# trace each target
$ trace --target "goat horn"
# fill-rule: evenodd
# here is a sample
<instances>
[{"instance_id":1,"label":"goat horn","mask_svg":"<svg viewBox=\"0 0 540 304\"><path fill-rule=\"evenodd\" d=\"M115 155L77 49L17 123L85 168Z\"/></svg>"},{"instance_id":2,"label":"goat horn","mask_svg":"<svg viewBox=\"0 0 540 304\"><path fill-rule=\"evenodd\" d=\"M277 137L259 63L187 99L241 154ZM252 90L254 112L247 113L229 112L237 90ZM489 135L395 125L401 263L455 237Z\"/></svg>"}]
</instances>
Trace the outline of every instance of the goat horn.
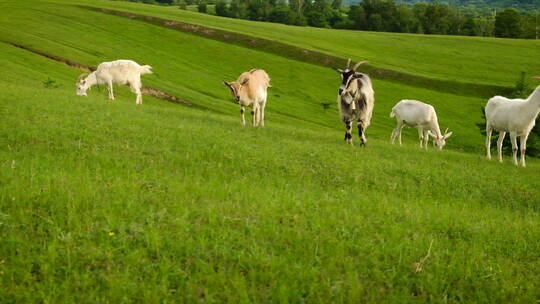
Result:
<instances>
[{"instance_id":1,"label":"goat horn","mask_svg":"<svg viewBox=\"0 0 540 304\"><path fill-rule=\"evenodd\" d=\"M349 58L347 62L346 70L347 69L351 66L350 65L351 59Z\"/></svg>"},{"instance_id":2,"label":"goat horn","mask_svg":"<svg viewBox=\"0 0 540 304\"><path fill-rule=\"evenodd\" d=\"M82 74L78 76L77 81L77 83L82 79L88 75L88 73L82 73Z\"/></svg>"},{"instance_id":3,"label":"goat horn","mask_svg":"<svg viewBox=\"0 0 540 304\"><path fill-rule=\"evenodd\" d=\"M444 135L447 134L449 128L447 127L444 133Z\"/></svg>"},{"instance_id":4,"label":"goat horn","mask_svg":"<svg viewBox=\"0 0 540 304\"><path fill-rule=\"evenodd\" d=\"M362 61L360 62L359 62L353 66L355 67L352 68L352 70L356 71L356 70L359 66L368 62L369 61Z\"/></svg>"}]
</instances>

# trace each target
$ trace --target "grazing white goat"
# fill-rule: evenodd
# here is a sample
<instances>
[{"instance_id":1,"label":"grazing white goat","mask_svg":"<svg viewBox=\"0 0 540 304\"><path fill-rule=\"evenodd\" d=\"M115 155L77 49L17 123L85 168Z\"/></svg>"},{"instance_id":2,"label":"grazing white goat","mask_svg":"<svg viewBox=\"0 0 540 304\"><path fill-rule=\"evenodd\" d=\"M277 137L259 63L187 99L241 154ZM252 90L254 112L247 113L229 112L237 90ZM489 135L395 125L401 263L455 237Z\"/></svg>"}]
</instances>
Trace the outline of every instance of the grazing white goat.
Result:
<instances>
[{"instance_id":1,"label":"grazing white goat","mask_svg":"<svg viewBox=\"0 0 540 304\"><path fill-rule=\"evenodd\" d=\"M252 125L256 126L260 125L264 128L264 114L267 97L267 90L270 85L270 79L267 73L261 69L252 69L251 71L242 73L235 82L230 82L224 81L223 83L230 89L234 99L240 106L241 122L245 127L245 119L244 117L245 107L252 107Z\"/></svg>"},{"instance_id":2,"label":"grazing white goat","mask_svg":"<svg viewBox=\"0 0 540 304\"><path fill-rule=\"evenodd\" d=\"M367 142L365 132L370 123L375 100L371 81L368 75L355 71L360 66L368 61L359 62L350 69L350 58L344 70L333 68L336 72L340 73L342 81L338 92L337 101L340 112L341 120L345 123L346 127L345 140L352 145L352 121L357 119L357 124L359 135L361 145L365 146Z\"/></svg>"},{"instance_id":3,"label":"grazing white goat","mask_svg":"<svg viewBox=\"0 0 540 304\"><path fill-rule=\"evenodd\" d=\"M447 133L448 129L446 130L444 135L441 134L436 113L434 107L428 104L414 100L400 100L393 108L390 114L390 117L395 117L397 121L397 127L392 132L391 139L393 144L396 138L399 137L399 144L402 145L401 135L402 129L405 125L417 128L419 135L421 148L425 146L426 150L429 139L429 136L433 137L435 145L436 145L440 151L446 143L446 139L452 135L452 132Z\"/></svg>"},{"instance_id":4,"label":"grazing white goat","mask_svg":"<svg viewBox=\"0 0 540 304\"><path fill-rule=\"evenodd\" d=\"M486 142L487 158L491 159L490 147L492 130L499 131L499 137L497 143L499 161L502 162L502 146L505 135L509 132L512 145L513 157L513 163L518 166L517 155L518 148L516 137L520 136L521 153L520 157L521 165L525 167L526 142L530 132L535 124L535 120L540 110L540 87L539 85L527 99L510 99L500 96L496 96L490 99L485 107L486 123ZM535 79L540 79L540 76L536 76Z\"/></svg>"},{"instance_id":5,"label":"grazing white goat","mask_svg":"<svg viewBox=\"0 0 540 304\"><path fill-rule=\"evenodd\" d=\"M136 104L142 104L142 96L141 89L142 85L140 76L144 74L151 74L152 67L148 65L142 66L135 62L130 60L118 60L99 64L96 70L89 74L83 74L79 76L76 83L77 89L77 95L83 96L87 96L87 90L91 88L93 85L106 84L108 89L109 99L114 100L113 88L113 84L124 85L129 85L131 91L137 95L136 100Z\"/></svg>"}]
</instances>

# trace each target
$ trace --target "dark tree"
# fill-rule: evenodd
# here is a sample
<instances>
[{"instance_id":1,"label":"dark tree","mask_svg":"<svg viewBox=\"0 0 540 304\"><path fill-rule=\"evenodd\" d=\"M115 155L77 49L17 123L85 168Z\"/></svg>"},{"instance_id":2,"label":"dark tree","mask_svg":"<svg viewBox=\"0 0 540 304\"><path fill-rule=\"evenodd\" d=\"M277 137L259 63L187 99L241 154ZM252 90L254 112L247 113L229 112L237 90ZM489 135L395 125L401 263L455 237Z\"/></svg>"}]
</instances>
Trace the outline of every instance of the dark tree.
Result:
<instances>
[{"instance_id":1,"label":"dark tree","mask_svg":"<svg viewBox=\"0 0 540 304\"><path fill-rule=\"evenodd\" d=\"M293 21L291 16L291 12L289 8L285 6L277 6L273 8L268 17L268 21L278 23L288 24L292 24Z\"/></svg>"},{"instance_id":2,"label":"dark tree","mask_svg":"<svg viewBox=\"0 0 540 304\"><path fill-rule=\"evenodd\" d=\"M228 11L229 16L235 18L245 19L247 18L247 14L246 5L242 2L239 0L233 0L230 2L229 13Z\"/></svg>"},{"instance_id":3,"label":"dark tree","mask_svg":"<svg viewBox=\"0 0 540 304\"><path fill-rule=\"evenodd\" d=\"M494 33L496 37L513 38L518 38L520 35L520 17L518 13L513 9L506 9L500 13L496 16Z\"/></svg>"},{"instance_id":4,"label":"dark tree","mask_svg":"<svg viewBox=\"0 0 540 304\"><path fill-rule=\"evenodd\" d=\"M305 3L305 10L304 14L307 20L309 26L320 27L324 28L329 27L328 19L331 17L332 7L324 0L314 0L312 3L308 2Z\"/></svg>"},{"instance_id":5,"label":"dark tree","mask_svg":"<svg viewBox=\"0 0 540 304\"><path fill-rule=\"evenodd\" d=\"M331 6L334 10L339 10L342 6L342 0L333 0Z\"/></svg>"},{"instance_id":6,"label":"dark tree","mask_svg":"<svg viewBox=\"0 0 540 304\"><path fill-rule=\"evenodd\" d=\"M187 5L186 1L182 0L178 2L179 8L183 10L186 10L187 9Z\"/></svg>"},{"instance_id":7,"label":"dark tree","mask_svg":"<svg viewBox=\"0 0 540 304\"><path fill-rule=\"evenodd\" d=\"M447 6L436 2L427 5L424 12L423 20L422 25L426 34L447 34L449 27L449 11Z\"/></svg>"},{"instance_id":8,"label":"dark tree","mask_svg":"<svg viewBox=\"0 0 540 304\"><path fill-rule=\"evenodd\" d=\"M207 13L207 6L206 2L202 1L198 4L198 12L203 13Z\"/></svg>"},{"instance_id":9,"label":"dark tree","mask_svg":"<svg viewBox=\"0 0 540 304\"><path fill-rule=\"evenodd\" d=\"M463 35L470 36L477 36L479 31L477 26L473 18L467 18L467 19L463 25L462 32L461 34Z\"/></svg>"},{"instance_id":10,"label":"dark tree","mask_svg":"<svg viewBox=\"0 0 540 304\"><path fill-rule=\"evenodd\" d=\"M217 16L224 16L224 17L228 16L227 8L227 4L222 0L220 0L216 2L215 7L215 11Z\"/></svg>"},{"instance_id":11,"label":"dark tree","mask_svg":"<svg viewBox=\"0 0 540 304\"><path fill-rule=\"evenodd\" d=\"M352 5L350 8L349 14L349 18L353 23L355 29L367 29L367 21L365 12L363 7L358 5Z\"/></svg>"}]
</instances>

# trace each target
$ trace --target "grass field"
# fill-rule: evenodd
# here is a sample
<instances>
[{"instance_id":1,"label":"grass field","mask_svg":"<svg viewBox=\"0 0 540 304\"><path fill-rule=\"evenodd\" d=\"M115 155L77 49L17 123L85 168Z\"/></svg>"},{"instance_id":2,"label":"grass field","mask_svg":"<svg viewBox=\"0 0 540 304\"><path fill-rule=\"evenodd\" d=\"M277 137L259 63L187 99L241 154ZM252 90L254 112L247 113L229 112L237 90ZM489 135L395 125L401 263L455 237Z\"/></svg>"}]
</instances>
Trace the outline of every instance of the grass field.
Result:
<instances>
[{"instance_id":1,"label":"grass field","mask_svg":"<svg viewBox=\"0 0 540 304\"><path fill-rule=\"evenodd\" d=\"M144 83L154 86L203 106L210 107L219 111L237 115L238 107L231 102L230 92L221 84L223 80L233 80L243 71L256 67L263 68L270 74L273 86L268 107L270 115L283 114L277 117L269 117L270 123L286 116L330 127L343 128L334 105L327 110L323 109L322 103L334 104L339 78L331 69L289 60L278 56L155 26L119 17L114 17L74 7L62 7L55 4L41 3L38 8L31 2L7 2L2 9L5 13L0 26L5 40L22 44L53 54L59 54L68 59L88 65L95 66L105 60L129 58L141 63L153 65L156 75L145 78ZM401 85L394 82L375 80L374 85L378 96L373 125L369 131L373 138L387 139L396 121L388 119L388 114L395 103L401 99L408 98L423 100L434 104L440 113L439 117L442 128L449 127L456 133L449 141L449 146L458 149L480 152L482 148L482 137L476 126L481 120L480 106L485 105L486 99L460 96ZM416 131L406 132L413 136L407 141L416 140ZM117 34L113 29L122 29L122 34ZM81 37L80 33L86 33L87 38ZM41 20L37 26L34 20Z\"/></svg>"},{"instance_id":2,"label":"grass field","mask_svg":"<svg viewBox=\"0 0 540 304\"><path fill-rule=\"evenodd\" d=\"M142 82L216 111L194 109L145 96L143 106L135 106L134 95L125 88L118 88L116 102L107 102L104 88L90 90L88 99L74 95L74 81L80 71L5 43L0 43L0 114L0 303L39 302L57 303L88 302L323 303L375 303L430 302L469 303L533 303L540 299L540 216L540 162L530 158L526 169L513 167L506 156L504 165L483 159L482 138L474 124L479 121L479 108L486 100L458 96L377 80L373 83L378 97L367 149L346 147L335 107L323 111L321 102L334 103L338 81L336 73L324 68L140 22L50 2L7 1L0 4L0 31L2 39L93 66L104 60L128 58L153 66L156 74L144 76ZM442 126L449 125L455 133L444 152L418 150L415 131L408 130L404 148L390 145L387 138L395 122L387 116L393 103L404 97L428 100L437 106ZM238 111L222 81L254 66L266 68L273 79L265 129L240 128ZM419 273L413 264L423 261ZM155 9L146 5L132 6L141 9Z\"/></svg>"}]
</instances>

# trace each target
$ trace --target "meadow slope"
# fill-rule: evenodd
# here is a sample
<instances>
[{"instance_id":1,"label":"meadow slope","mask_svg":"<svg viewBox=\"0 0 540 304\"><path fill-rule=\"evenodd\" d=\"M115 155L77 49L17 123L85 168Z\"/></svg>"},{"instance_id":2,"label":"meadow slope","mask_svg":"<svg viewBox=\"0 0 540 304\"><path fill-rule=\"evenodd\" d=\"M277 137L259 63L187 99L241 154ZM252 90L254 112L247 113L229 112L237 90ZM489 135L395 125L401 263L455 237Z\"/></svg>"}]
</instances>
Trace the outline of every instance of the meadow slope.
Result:
<instances>
[{"instance_id":1,"label":"meadow slope","mask_svg":"<svg viewBox=\"0 0 540 304\"><path fill-rule=\"evenodd\" d=\"M540 217L540 162L530 158L527 169L512 167L507 156L504 164L486 161L481 152L482 138L474 126L482 99L466 98L376 80L377 102L373 126L368 131L368 148L346 146L334 106L324 112L319 102L333 102L338 76L324 68L123 18L96 13L66 5L9 1L0 4L0 31L3 40L28 46L91 66L108 59L129 58L154 66L155 74L143 76L143 82L217 111L196 109L145 96L143 106L135 106L134 95L125 88L116 89L117 101L107 102L105 90L92 89L86 99L75 95L73 81L81 71L0 41L0 170L0 303L27 302L99 302L314 303L392 303L419 302L530 303L540 299ZM386 116L396 99L410 94L435 101L444 125L449 123L456 133L446 151L418 151L414 130L407 132L405 147L390 146L387 139L394 122ZM274 82L269 101L267 128L240 128L238 111L221 82L255 65L268 69ZM419 268L413 265L425 257L432 243L430 255Z\"/></svg>"},{"instance_id":2,"label":"meadow slope","mask_svg":"<svg viewBox=\"0 0 540 304\"><path fill-rule=\"evenodd\" d=\"M143 5L121 1L110 2L105 0L90 1L86 0L70 0L69 3L78 3L84 5L114 9L185 22L235 32L282 42L292 45L344 58L352 58L356 60L367 60L376 67L437 79L461 82L508 86L513 87L521 71L525 72L529 75L540 73L540 62L534 59L540 57L540 41L530 40L475 37L424 35L355 31L311 28L227 18L181 10L176 7L163 7L151 5Z\"/></svg>"},{"instance_id":3,"label":"meadow slope","mask_svg":"<svg viewBox=\"0 0 540 304\"><path fill-rule=\"evenodd\" d=\"M233 115L238 115L238 107L232 103L228 90L222 84L223 80L233 80L243 71L256 67L266 69L273 81L268 104L269 124L283 116L287 116L334 128L343 128L334 105L339 76L331 69L286 59L282 57L184 33L120 17L111 16L77 7L45 2L32 3L11 1L2 4L0 27L4 41L13 42L93 67L103 61L124 58L130 58L142 64L151 64L156 74L144 78L144 83L191 101L195 104ZM476 125L481 122L481 106L485 105L486 99L466 97L398 84L390 81L374 80L374 86L377 96L373 125L368 131L372 138L387 139L396 121L387 118L395 102L405 98L427 101L437 108L442 129L449 127L455 133L449 142L449 147L466 151L481 152L483 139ZM408 130L406 142L416 141L417 133L413 130ZM329 104L330 108L325 110L321 104Z\"/></svg>"}]
</instances>

